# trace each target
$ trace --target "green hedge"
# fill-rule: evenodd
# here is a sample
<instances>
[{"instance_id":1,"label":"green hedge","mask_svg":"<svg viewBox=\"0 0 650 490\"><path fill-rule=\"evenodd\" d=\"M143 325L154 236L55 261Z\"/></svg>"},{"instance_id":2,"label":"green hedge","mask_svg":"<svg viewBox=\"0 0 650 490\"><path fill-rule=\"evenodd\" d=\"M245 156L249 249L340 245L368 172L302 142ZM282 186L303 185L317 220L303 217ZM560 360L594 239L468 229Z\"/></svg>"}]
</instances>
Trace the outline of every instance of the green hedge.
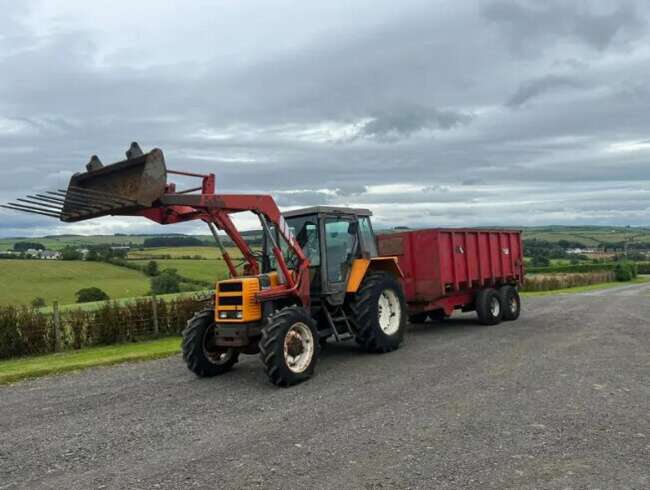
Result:
<instances>
[{"instance_id":1,"label":"green hedge","mask_svg":"<svg viewBox=\"0 0 650 490\"><path fill-rule=\"evenodd\" d=\"M521 290L527 292L535 292L559 290L568 288L579 287L610 282L616 280L616 275L614 271L597 271L599 272L579 273L556 273L532 275L526 278Z\"/></svg>"},{"instance_id":2,"label":"green hedge","mask_svg":"<svg viewBox=\"0 0 650 490\"><path fill-rule=\"evenodd\" d=\"M526 267L526 273L532 274L539 273L582 273L597 272L614 271L619 263L599 263L597 264L579 264L562 266L540 267Z\"/></svg>"},{"instance_id":3,"label":"green hedge","mask_svg":"<svg viewBox=\"0 0 650 490\"><path fill-rule=\"evenodd\" d=\"M157 300L155 309L159 326L155 329L153 299L139 299L129 303L106 302L101 308L94 310L77 309L61 311L58 323L53 314L45 314L36 309L25 307L0 307L0 359L30 355L51 353L59 350L78 349L88 346L112 344L180 334L187 321L195 312L207 307L212 298L201 298L197 297L176 298L168 301ZM60 328L55 332L57 324Z\"/></svg>"},{"instance_id":4,"label":"green hedge","mask_svg":"<svg viewBox=\"0 0 650 490\"><path fill-rule=\"evenodd\" d=\"M638 274L650 274L650 262L638 262L636 263L637 267L637 270Z\"/></svg>"}]
</instances>

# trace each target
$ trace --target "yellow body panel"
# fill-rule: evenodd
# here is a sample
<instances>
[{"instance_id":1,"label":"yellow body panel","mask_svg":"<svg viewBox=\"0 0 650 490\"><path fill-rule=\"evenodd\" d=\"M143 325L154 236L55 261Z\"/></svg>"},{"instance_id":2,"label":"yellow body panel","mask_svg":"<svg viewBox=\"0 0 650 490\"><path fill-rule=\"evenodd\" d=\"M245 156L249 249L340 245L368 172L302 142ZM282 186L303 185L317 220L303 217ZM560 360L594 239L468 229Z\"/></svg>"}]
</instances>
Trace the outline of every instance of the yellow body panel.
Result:
<instances>
[{"instance_id":1,"label":"yellow body panel","mask_svg":"<svg viewBox=\"0 0 650 490\"><path fill-rule=\"evenodd\" d=\"M375 257L370 259L357 259L353 260L351 270L348 281L346 292L351 293L356 293L368 272L378 270L390 272L401 278L403 274L397 262L397 257Z\"/></svg>"},{"instance_id":2,"label":"yellow body panel","mask_svg":"<svg viewBox=\"0 0 650 490\"><path fill-rule=\"evenodd\" d=\"M217 284L215 302L216 306L215 311L215 321L221 323L240 323L260 321L262 318L262 306L257 300L257 293L261 290L259 277L255 276L253 277L241 277L221 281ZM219 318L220 312L237 312L241 310L241 318ZM274 272L267 274L269 281L271 287L279 285L278 273ZM228 289L228 285L235 285L241 283L241 291L222 291L222 289ZM240 303L238 304L224 304L228 302ZM236 300L241 297L241 301Z\"/></svg>"}]
</instances>

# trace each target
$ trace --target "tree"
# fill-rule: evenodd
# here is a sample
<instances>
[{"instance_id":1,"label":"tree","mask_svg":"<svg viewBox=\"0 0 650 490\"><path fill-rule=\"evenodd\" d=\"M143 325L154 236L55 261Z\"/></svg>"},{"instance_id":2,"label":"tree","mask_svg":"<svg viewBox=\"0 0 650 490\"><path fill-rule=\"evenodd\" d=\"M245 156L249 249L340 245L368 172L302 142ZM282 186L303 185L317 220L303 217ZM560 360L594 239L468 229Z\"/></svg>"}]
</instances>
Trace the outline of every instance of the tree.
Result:
<instances>
[{"instance_id":1,"label":"tree","mask_svg":"<svg viewBox=\"0 0 650 490\"><path fill-rule=\"evenodd\" d=\"M67 246L63 248L61 252L61 256L62 260L72 261L73 260L80 260L82 259L82 255L78 250L71 246Z\"/></svg>"},{"instance_id":2,"label":"tree","mask_svg":"<svg viewBox=\"0 0 650 490\"><path fill-rule=\"evenodd\" d=\"M145 274L151 277L158 276L160 272L159 269L158 264L157 262L152 260L151 262L150 260L144 270Z\"/></svg>"},{"instance_id":3,"label":"tree","mask_svg":"<svg viewBox=\"0 0 650 490\"><path fill-rule=\"evenodd\" d=\"M153 294L164 294L180 292L181 277L178 274L176 269L164 269L159 275L151 278L151 289Z\"/></svg>"},{"instance_id":4,"label":"tree","mask_svg":"<svg viewBox=\"0 0 650 490\"><path fill-rule=\"evenodd\" d=\"M206 244L203 241L195 237L189 236L159 236L161 237L146 238L143 243L144 248L169 247L179 247L202 246Z\"/></svg>"},{"instance_id":5,"label":"tree","mask_svg":"<svg viewBox=\"0 0 650 490\"><path fill-rule=\"evenodd\" d=\"M92 287L90 288L85 288L80 290L75 293L77 297L77 303L84 303L98 301L103 301L111 299L106 293L100 289L96 287Z\"/></svg>"},{"instance_id":6,"label":"tree","mask_svg":"<svg viewBox=\"0 0 650 490\"><path fill-rule=\"evenodd\" d=\"M41 308L46 306L46 302L44 298L40 297L37 297L32 300L31 305L34 308Z\"/></svg>"},{"instance_id":7,"label":"tree","mask_svg":"<svg viewBox=\"0 0 650 490\"><path fill-rule=\"evenodd\" d=\"M30 249L39 250L45 250L46 248L45 246L39 243L35 242L17 242L16 244L15 242L13 247L14 251L24 252Z\"/></svg>"},{"instance_id":8,"label":"tree","mask_svg":"<svg viewBox=\"0 0 650 490\"><path fill-rule=\"evenodd\" d=\"M550 260L546 257L542 255L534 255L531 261L531 266L536 267L548 267L550 264Z\"/></svg>"}]
</instances>

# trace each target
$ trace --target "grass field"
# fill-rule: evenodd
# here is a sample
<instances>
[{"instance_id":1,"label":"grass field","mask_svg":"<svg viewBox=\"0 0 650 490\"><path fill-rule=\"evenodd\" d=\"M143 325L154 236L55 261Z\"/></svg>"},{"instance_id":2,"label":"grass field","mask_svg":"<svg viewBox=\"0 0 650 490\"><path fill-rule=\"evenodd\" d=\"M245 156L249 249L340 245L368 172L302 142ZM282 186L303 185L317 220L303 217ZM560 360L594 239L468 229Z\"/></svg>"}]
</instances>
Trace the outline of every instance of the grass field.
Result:
<instances>
[{"instance_id":1,"label":"grass field","mask_svg":"<svg viewBox=\"0 0 650 490\"><path fill-rule=\"evenodd\" d=\"M630 241L634 243L642 243L650 245L650 229L646 228L606 227L571 227L552 226L548 227L536 227L524 229L524 239L538 239L553 242L564 240L583 243L585 246L595 247L605 242L613 242Z\"/></svg>"},{"instance_id":2,"label":"grass field","mask_svg":"<svg viewBox=\"0 0 650 490\"><path fill-rule=\"evenodd\" d=\"M0 305L13 305L28 304L36 297L43 297L49 306L54 301L64 304L76 303L75 292L82 288L98 287L105 291L112 299L146 295L150 288L150 281L144 274L128 269L103 263L75 261L8 260L0 260L0 274L2 289L0 296Z\"/></svg>"},{"instance_id":3,"label":"grass field","mask_svg":"<svg viewBox=\"0 0 650 490\"><path fill-rule=\"evenodd\" d=\"M0 384L5 384L24 379L77 370L91 367L111 365L124 362L148 360L165 357L178 353L180 349L180 339L176 337L170 337L159 340L103 347L92 347L76 351L0 361Z\"/></svg>"},{"instance_id":4,"label":"grass field","mask_svg":"<svg viewBox=\"0 0 650 490\"><path fill-rule=\"evenodd\" d=\"M221 260L194 260L172 259L157 260L160 271L168 268L177 270L180 275L187 278L213 283L221 279L226 279L228 275L226 264Z\"/></svg>"},{"instance_id":5,"label":"grass field","mask_svg":"<svg viewBox=\"0 0 650 490\"><path fill-rule=\"evenodd\" d=\"M133 259L146 260L165 255L171 256L171 259L190 256L190 257L199 256L205 259L214 259L221 258L221 254L217 247L176 247L154 248L149 248L142 251L138 250L134 250L129 253L128 258ZM241 257L240 251L235 247L229 247L227 250L232 258Z\"/></svg>"}]
</instances>

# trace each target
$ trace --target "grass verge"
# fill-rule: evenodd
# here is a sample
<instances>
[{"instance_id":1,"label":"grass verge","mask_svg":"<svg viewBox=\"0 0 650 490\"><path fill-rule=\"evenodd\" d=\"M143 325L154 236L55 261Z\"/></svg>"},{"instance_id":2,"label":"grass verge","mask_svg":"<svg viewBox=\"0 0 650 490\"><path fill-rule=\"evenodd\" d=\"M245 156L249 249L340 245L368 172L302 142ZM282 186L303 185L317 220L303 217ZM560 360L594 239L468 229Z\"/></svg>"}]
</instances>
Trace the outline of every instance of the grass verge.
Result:
<instances>
[{"instance_id":1,"label":"grass verge","mask_svg":"<svg viewBox=\"0 0 650 490\"><path fill-rule=\"evenodd\" d=\"M641 284L650 282L650 276L639 276L631 281L623 282L616 281L577 287L553 290L545 291L525 292L519 293L525 297L532 297L579 293L607 289L624 286L637 284Z\"/></svg>"},{"instance_id":2,"label":"grass verge","mask_svg":"<svg viewBox=\"0 0 650 490\"><path fill-rule=\"evenodd\" d=\"M110 365L127 362L150 360L171 356L180 351L180 337L169 337L152 341L86 348L76 351L0 361L0 384L12 383L23 379L32 378L72 371L93 367Z\"/></svg>"}]
</instances>

